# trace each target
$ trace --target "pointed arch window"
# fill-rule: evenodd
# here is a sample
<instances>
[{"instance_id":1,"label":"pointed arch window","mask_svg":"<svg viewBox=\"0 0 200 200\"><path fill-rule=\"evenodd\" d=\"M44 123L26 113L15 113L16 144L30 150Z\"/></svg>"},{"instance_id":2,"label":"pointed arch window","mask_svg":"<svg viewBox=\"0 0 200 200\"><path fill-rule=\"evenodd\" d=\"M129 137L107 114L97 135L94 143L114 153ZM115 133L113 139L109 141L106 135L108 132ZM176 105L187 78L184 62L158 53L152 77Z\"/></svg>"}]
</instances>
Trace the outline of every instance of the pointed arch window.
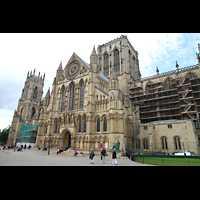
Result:
<instances>
[{"instance_id":1,"label":"pointed arch window","mask_svg":"<svg viewBox=\"0 0 200 200\"><path fill-rule=\"evenodd\" d=\"M55 123L55 133L57 133L58 121L56 118Z\"/></svg>"},{"instance_id":2,"label":"pointed arch window","mask_svg":"<svg viewBox=\"0 0 200 200\"><path fill-rule=\"evenodd\" d=\"M116 49L114 53L114 68L115 72L120 72L120 66L119 55L119 51Z\"/></svg>"},{"instance_id":3,"label":"pointed arch window","mask_svg":"<svg viewBox=\"0 0 200 200\"><path fill-rule=\"evenodd\" d=\"M81 85L80 98L80 109L83 109L84 103L84 84L83 81Z\"/></svg>"},{"instance_id":4,"label":"pointed arch window","mask_svg":"<svg viewBox=\"0 0 200 200\"><path fill-rule=\"evenodd\" d=\"M136 142L136 149L140 149L140 139L137 139Z\"/></svg>"},{"instance_id":5,"label":"pointed arch window","mask_svg":"<svg viewBox=\"0 0 200 200\"><path fill-rule=\"evenodd\" d=\"M167 138L163 136L162 139L162 149L168 149Z\"/></svg>"},{"instance_id":6,"label":"pointed arch window","mask_svg":"<svg viewBox=\"0 0 200 200\"><path fill-rule=\"evenodd\" d=\"M143 147L144 149L148 149L148 143L147 139L144 139L143 142Z\"/></svg>"},{"instance_id":7,"label":"pointed arch window","mask_svg":"<svg viewBox=\"0 0 200 200\"><path fill-rule=\"evenodd\" d=\"M45 134L47 134L48 124L46 122L45 127Z\"/></svg>"},{"instance_id":8,"label":"pointed arch window","mask_svg":"<svg viewBox=\"0 0 200 200\"><path fill-rule=\"evenodd\" d=\"M108 118L104 117L103 130L103 131L107 131L107 119Z\"/></svg>"},{"instance_id":9,"label":"pointed arch window","mask_svg":"<svg viewBox=\"0 0 200 200\"><path fill-rule=\"evenodd\" d=\"M32 112L31 119L33 117L36 111L35 107L32 107Z\"/></svg>"},{"instance_id":10,"label":"pointed arch window","mask_svg":"<svg viewBox=\"0 0 200 200\"><path fill-rule=\"evenodd\" d=\"M107 53L105 53L104 56L104 74L105 76L109 75L109 57Z\"/></svg>"},{"instance_id":11,"label":"pointed arch window","mask_svg":"<svg viewBox=\"0 0 200 200\"><path fill-rule=\"evenodd\" d=\"M81 131L82 121L82 117L80 115L79 122L79 134Z\"/></svg>"},{"instance_id":12,"label":"pointed arch window","mask_svg":"<svg viewBox=\"0 0 200 200\"><path fill-rule=\"evenodd\" d=\"M171 89L172 85L172 83L171 78L167 78L164 84L164 90L166 90Z\"/></svg>"},{"instance_id":13,"label":"pointed arch window","mask_svg":"<svg viewBox=\"0 0 200 200\"><path fill-rule=\"evenodd\" d=\"M86 115L84 118L84 131L82 132L86 132Z\"/></svg>"},{"instance_id":14,"label":"pointed arch window","mask_svg":"<svg viewBox=\"0 0 200 200\"><path fill-rule=\"evenodd\" d=\"M181 146L180 137L176 136L174 137L175 147L177 149L181 149Z\"/></svg>"},{"instance_id":15,"label":"pointed arch window","mask_svg":"<svg viewBox=\"0 0 200 200\"><path fill-rule=\"evenodd\" d=\"M61 108L61 112L64 112L65 104L65 88L64 88L62 93L62 97Z\"/></svg>"},{"instance_id":16,"label":"pointed arch window","mask_svg":"<svg viewBox=\"0 0 200 200\"><path fill-rule=\"evenodd\" d=\"M70 88L70 92L69 105L69 111L72 110L74 110L75 106L75 98L76 88L74 83L73 83Z\"/></svg>"},{"instance_id":17,"label":"pointed arch window","mask_svg":"<svg viewBox=\"0 0 200 200\"><path fill-rule=\"evenodd\" d=\"M37 99L38 88L36 87L33 92L32 98L35 99Z\"/></svg>"},{"instance_id":18,"label":"pointed arch window","mask_svg":"<svg viewBox=\"0 0 200 200\"><path fill-rule=\"evenodd\" d=\"M97 132L100 132L100 118L98 118L97 121Z\"/></svg>"}]
</instances>

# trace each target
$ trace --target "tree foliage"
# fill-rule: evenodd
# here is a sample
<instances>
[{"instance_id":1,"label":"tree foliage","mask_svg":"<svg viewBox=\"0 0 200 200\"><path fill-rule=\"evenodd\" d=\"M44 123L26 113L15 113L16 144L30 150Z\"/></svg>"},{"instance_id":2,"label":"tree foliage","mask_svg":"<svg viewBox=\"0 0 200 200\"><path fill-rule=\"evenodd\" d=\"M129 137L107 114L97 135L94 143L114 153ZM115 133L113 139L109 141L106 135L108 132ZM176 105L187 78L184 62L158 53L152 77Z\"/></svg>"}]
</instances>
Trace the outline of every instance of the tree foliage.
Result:
<instances>
[{"instance_id":1,"label":"tree foliage","mask_svg":"<svg viewBox=\"0 0 200 200\"><path fill-rule=\"evenodd\" d=\"M1 133L0 131L0 142L4 143L8 141L7 140L10 128L10 124L8 127L3 129Z\"/></svg>"}]
</instances>

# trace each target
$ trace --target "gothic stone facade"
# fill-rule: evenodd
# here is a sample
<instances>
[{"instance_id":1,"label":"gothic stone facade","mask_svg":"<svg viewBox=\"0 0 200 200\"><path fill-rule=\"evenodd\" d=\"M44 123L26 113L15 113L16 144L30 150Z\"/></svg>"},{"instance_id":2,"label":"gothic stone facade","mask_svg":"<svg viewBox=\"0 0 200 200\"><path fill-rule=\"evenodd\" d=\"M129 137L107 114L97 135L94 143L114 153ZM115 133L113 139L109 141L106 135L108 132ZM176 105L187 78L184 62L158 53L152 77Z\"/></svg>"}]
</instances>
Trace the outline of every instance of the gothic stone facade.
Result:
<instances>
[{"instance_id":1,"label":"gothic stone facade","mask_svg":"<svg viewBox=\"0 0 200 200\"><path fill-rule=\"evenodd\" d=\"M52 87L52 91L49 90L42 101L42 97L44 81L44 77L37 76L34 72L28 73L26 82L18 106L17 111L15 111L7 143L11 145L15 144L22 123L28 123L28 125L34 125L38 124L38 128L36 142L36 146L44 146L49 144L49 136L52 135L51 142L51 147L56 147L59 145L63 148L69 148L81 150L87 150L91 148L98 151L101 145L108 149L112 148L113 144L119 140L123 149L123 144L127 143L127 138L131 137L132 129L131 121L133 116L133 111L129 104L128 94L129 92L128 82L130 78L130 75L136 79L140 77L138 59L138 55L125 35L120 37L98 47L97 54L94 46L91 56L90 55L90 65L82 59L74 52L63 70L61 62L56 72L56 76L53 81Z\"/></svg>"},{"instance_id":2,"label":"gothic stone facade","mask_svg":"<svg viewBox=\"0 0 200 200\"><path fill-rule=\"evenodd\" d=\"M148 80L142 80L139 68L138 54L126 37L122 35L121 37L106 43L98 46L97 51L93 48L90 58L90 65L86 62L74 52L64 68L64 70L61 62L56 72L56 76L53 81L52 90L50 88L42 101L44 80L46 76L35 75L35 71L28 74L17 109L14 113L13 119L7 143L9 145L15 145L19 136L21 124L26 122L29 125L38 125L36 143L36 147L47 145L51 142L51 147L58 147L75 149L83 151L87 151L92 147L96 152L100 151L100 147L103 146L108 150L119 140L121 149L143 149L151 149L154 142L157 141L162 145L162 141L159 141L162 136L172 139L178 135L182 141L185 139L194 141L195 153L197 153L198 137L193 121L184 120L176 121L176 129L170 129L170 137L160 131L161 124L152 124L147 121L142 122L141 117L143 117L140 107L133 102L137 101L131 93L145 90ZM176 76L173 74L169 74L162 76L162 80L158 77L151 78L151 83L160 81L165 82L166 78ZM199 65L194 69L189 69L184 72L185 73L195 70L196 76L200 76ZM188 127L184 133L187 137L177 134L177 131L183 127ZM50 135L52 136L50 141Z\"/></svg>"}]
</instances>

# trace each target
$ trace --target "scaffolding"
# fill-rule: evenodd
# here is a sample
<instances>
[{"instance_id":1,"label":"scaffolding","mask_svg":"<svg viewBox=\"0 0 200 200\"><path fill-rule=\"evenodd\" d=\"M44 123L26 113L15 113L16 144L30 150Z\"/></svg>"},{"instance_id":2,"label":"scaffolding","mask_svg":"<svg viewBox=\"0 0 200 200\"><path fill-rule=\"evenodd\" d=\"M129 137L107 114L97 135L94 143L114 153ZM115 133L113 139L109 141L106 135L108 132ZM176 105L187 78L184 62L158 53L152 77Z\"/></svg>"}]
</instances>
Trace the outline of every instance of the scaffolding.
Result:
<instances>
[{"instance_id":1,"label":"scaffolding","mask_svg":"<svg viewBox=\"0 0 200 200\"><path fill-rule=\"evenodd\" d=\"M130 99L133 106L139 105L141 123L148 123L153 121L175 119L182 120L186 119L190 119L194 121L195 126L196 130L200 128L199 118L200 106L200 78L194 73L189 73L185 76L181 77L177 75L175 78L169 77L166 79L164 83L162 81L154 82L148 81L144 92L142 83L141 81L141 85L130 88Z\"/></svg>"},{"instance_id":2,"label":"scaffolding","mask_svg":"<svg viewBox=\"0 0 200 200\"><path fill-rule=\"evenodd\" d=\"M21 127L20 132L18 143L35 143L36 141L37 132L38 128L38 125L34 125L28 126L27 123L22 123Z\"/></svg>"}]
</instances>

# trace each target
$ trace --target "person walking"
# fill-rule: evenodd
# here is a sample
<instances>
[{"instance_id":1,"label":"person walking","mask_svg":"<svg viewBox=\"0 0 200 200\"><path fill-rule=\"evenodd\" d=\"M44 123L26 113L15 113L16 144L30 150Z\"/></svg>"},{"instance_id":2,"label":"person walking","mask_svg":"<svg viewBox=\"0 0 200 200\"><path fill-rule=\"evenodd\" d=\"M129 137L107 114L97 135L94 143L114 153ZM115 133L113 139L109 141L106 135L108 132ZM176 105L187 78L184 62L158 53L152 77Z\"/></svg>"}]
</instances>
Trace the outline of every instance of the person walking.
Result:
<instances>
[{"instance_id":1,"label":"person walking","mask_svg":"<svg viewBox=\"0 0 200 200\"><path fill-rule=\"evenodd\" d=\"M91 159L91 163L93 164L93 158L95 155L93 150L92 149L91 147L90 154L89 158Z\"/></svg>"},{"instance_id":2,"label":"person walking","mask_svg":"<svg viewBox=\"0 0 200 200\"><path fill-rule=\"evenodd\" d=\"M103 160L104 165L105 163L105 161L106 151L104 147L103 148L101 151L101 156Z\"/></svg>"},{"instance_id":3,"label":"person walking","mask_svg":"<svg viewBox=\"0 0 200 200\"><path fill-rule=\"evenodd\" d=\"M115 165L117 165L117 158L116 154L115 149L113 149L112 158L112 162L113 166L115 161Z\"/></svg>"}]
</instances>

